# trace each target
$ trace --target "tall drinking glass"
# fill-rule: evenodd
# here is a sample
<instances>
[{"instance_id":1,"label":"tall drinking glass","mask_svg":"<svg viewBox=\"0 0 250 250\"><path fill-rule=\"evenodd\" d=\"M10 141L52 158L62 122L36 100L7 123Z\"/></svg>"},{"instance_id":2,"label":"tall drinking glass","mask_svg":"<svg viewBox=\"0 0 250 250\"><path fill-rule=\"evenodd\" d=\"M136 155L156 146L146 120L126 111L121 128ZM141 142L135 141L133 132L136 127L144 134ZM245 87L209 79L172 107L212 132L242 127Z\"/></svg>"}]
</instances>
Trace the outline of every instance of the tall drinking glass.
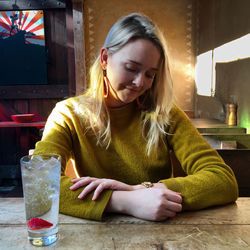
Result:
<instances>
[{"instance_id":1,"label":"tall drinking glass","mask_svg":"<svg viewBox=\"0 0 250 250\"><path fill-rule=\"evenodd\" d=\"M31 155L22 157L20 161L21 165L22 181L25 205L26 219L28 234L28 238L33 245L40 246L44 246L52 244L57 240L58 228L59 201L60 183L61 161L61 156L56 154L42 154L40 155Z\"/></svg>"}]
</instances>

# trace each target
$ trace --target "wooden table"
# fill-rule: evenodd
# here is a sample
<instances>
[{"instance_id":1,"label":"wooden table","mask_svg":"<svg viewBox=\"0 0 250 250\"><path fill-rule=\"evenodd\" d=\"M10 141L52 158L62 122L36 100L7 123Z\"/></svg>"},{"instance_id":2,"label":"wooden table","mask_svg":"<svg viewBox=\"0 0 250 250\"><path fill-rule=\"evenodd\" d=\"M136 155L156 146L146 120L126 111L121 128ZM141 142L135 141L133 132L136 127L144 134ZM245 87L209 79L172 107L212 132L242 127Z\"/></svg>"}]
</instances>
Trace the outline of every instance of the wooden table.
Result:
<instances>
[{"instance_id":1,"label":"wooden table","mask_svg":"<svg viewBox=\"0 0 250 250\"><path fill-rule=\"evenodd\" d=\"M111 215L105 218L103 222L90 221L60 214L59 217L59 240L49 248L56 249L86 249L90 250L95 249L141 249L145 250L150 249L206 249L219 250L223 249L228 250L250 249L250 198L239 198L236 203L224 206L211 208L199 211L191 212L184 212L179 214L174 218L158 223L141 220L129 216L115 215ZM25 222L24 203L22 198L0 198L0 249L8 250L11 249L37 249L28 242Z\"/></svg>"}]
</instances>

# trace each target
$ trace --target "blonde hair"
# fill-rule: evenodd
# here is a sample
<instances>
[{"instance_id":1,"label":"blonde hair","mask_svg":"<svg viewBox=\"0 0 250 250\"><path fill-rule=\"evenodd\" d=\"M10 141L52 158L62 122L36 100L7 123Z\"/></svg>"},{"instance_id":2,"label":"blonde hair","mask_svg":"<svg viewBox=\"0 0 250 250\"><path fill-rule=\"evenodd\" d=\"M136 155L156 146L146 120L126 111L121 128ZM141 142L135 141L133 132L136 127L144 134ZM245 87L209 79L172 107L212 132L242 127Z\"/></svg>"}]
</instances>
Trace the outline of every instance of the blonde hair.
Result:
<instances>
[{"instance_id":1,"label":"blonde hair","mask_svg":"<svg viewBox=\"0 0 250 250\"><path fill-rule=\"evenodd\" d=\"M137 39L146 39L151 41L160 49L162 57L161 64L153 83L152 87L139 97L143 104L147 105L147 109L142 112L142 119L143 135L147 142L147 154L149 155L152 149L156 149L160 141L166 134L166 128L169 124L170 118L169 114L173 104L173 91L172 82L167 54L167 48L165 40L161 32L155 24L150 19L143 15L135 13L133 13L118 20L111 29L108 34L103 47L107 48L109 54L114 54L130 41ZM98 144L108 147L111 140L111 133L109 112L104 99L103 69L102 69L99 55L90 69L90 84L88 90L82 95L79 107L78 105L77 111L89 121L89 126L94 132L96 136Z\"/></svg>"}]
</instances>

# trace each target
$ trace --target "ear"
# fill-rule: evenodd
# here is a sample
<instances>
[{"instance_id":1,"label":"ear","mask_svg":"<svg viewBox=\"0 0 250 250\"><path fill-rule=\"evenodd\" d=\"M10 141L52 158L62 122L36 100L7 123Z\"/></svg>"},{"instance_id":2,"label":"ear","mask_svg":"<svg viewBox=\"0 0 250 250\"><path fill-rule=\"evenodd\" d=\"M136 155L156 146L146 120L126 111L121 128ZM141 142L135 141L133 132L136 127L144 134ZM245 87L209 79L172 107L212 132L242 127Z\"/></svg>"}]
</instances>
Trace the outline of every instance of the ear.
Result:
<instances>
[{"instance_id":1,"label":"ear","mask_svg":"<svg viewBox=\"0 0 250 250\"><path fill-rule=\"evenodd\" d=\"M101 63L103 70L105 70L107 66L108 54L108 49L105 47L101 49L101 55L100 57Z\"/></svg>"}]
</instances>

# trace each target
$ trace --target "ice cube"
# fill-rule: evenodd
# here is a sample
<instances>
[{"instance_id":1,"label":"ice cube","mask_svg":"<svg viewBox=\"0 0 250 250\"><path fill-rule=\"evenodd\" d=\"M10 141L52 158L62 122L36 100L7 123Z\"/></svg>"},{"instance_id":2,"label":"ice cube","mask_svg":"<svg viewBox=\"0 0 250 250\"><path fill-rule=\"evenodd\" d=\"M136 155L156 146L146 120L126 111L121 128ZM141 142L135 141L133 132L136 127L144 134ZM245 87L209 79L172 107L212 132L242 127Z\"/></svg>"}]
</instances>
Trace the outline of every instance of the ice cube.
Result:
<instances>
[{"instance_id":1,"label":"ice cube","mask_svg":"<svg viewBox=\"0 0 250 250\"><path fill-rule=\"evenodd\" d=\"M34 168L33 164L31 163L26 163L24 166L26 170L33 170Z\"/></svg>"},{"instance_id":2,"label":"ice cube","mask_svg":"<svg viewBox=\"0 0 250 250\"><path fill-rule=\"evenodd\" d=\"M33 161L31 162L38 163L42 163L43 161L42 157L38 155L33 155L31 159Z\"/></svg>"},{"instance_id":3,"label":"ice cube","mask_svg":"<svg viewBox=\"0 0 250 250\"><path fill-rule=\"evenodd\" d=\"M25 168L28 170L32 170L40 167L43 163L43 158L42 160L41 156L37 155L33 155L35 156L32 156L30 161L25 164Z\"/></svg>"},{"instance_id":4,"label":"ice cube","mask_svg":"<svg viewBox=\"0 0 250 250\"><path fill-rule=\"evenodd\" d=\"M53 157L51 158L50 159L46 161L46 166L54 166L58 164L59 163L58 159L57 159Z\"/></svg>"}]
</instances>

